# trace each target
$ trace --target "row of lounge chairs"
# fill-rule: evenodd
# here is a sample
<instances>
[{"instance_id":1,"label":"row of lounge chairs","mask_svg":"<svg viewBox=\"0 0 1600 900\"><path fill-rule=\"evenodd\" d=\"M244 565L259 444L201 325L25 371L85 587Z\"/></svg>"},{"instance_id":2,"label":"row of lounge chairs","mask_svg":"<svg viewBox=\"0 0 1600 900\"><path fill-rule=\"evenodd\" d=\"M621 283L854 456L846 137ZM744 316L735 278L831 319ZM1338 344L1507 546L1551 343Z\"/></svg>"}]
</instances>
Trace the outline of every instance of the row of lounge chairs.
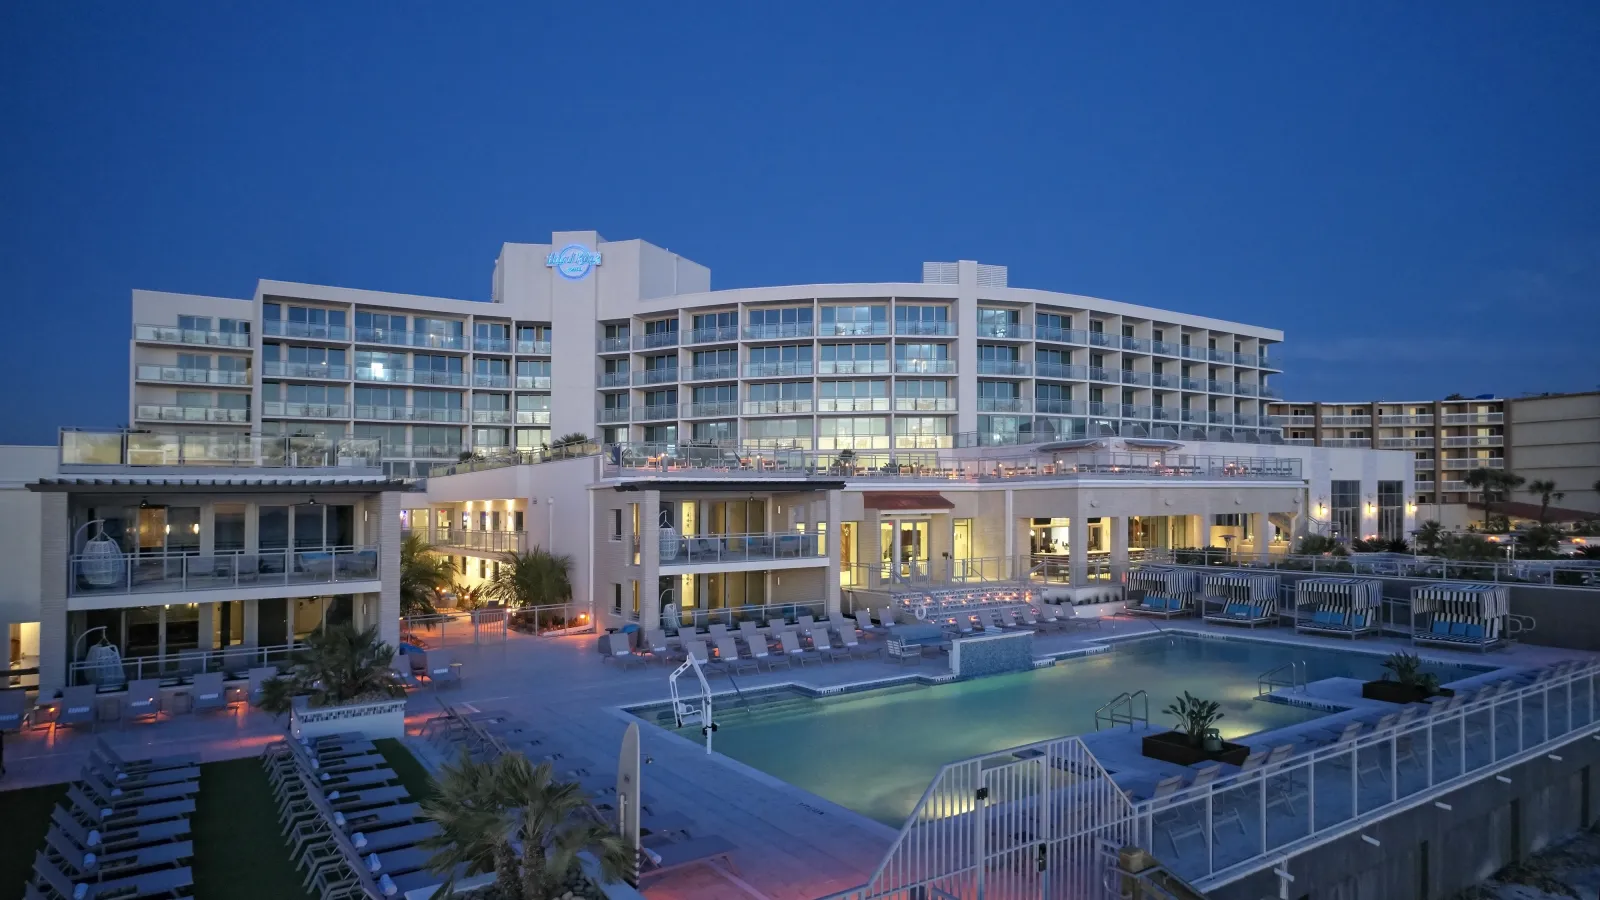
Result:
<instances>
[{"instance_id":1,"label":"row of lounge chairs","mask_svg":"<svg viewBox=\"0 0 1600 900\"><path fill-rule=\"evenodd\" d=\"M65 801L53 810L43 850L35 854L33 877L23 890L24 900L87 900L192 897L190 817L195 811L194 795L199 789L199 759L193 755L146 759L126 759L98 738L78 781L68 787Z\"/></svg>"},{"instance_id":2,"label":"row of lounge chairs","mask_svg":"<svg viewBox=\"0 0 1600 900\"><path fill-rule=\"evenodd\" d=\"M446 706L443 714L426 721L418 732L440 758L455 759L464 753L482 761L503 753L520 753L536 763L550 763L557 778L578 784L591 801L586 813L608 828L616 829L618 812L617 781L615 772L605 772L548 734L502 711L463 712ZM730 854L737 848L724 837L703 832L694 822L681 814L667 809L647 791L641 790L639 801L641 844L638 863L640 884L685 867L717 860L734 869Z\"/></svg>"},{"instance_id":3,"label":"row of lounge chairs","mask_svg":"<svg viewBox=\"0 0 1600 900\"><path fill-rule=\"evenodd\" d=\"M24 724L55 729L66 727L97 729L108 704L117 703L114 718L123 725L140 721L157 722L164 715L170 717L179 713L174 704L162 702L163 685L160 679L138 679L128 682L125 691L102 695L95 684L78 685L62 688L60 697L28 709L23 691L0 691L0 729L19 730ZM175 690L189 698L188 713L228 712L247 702L255 703L259 698L262 682L278 673L274 666L250 670L248 687L227 686L223 672L197 673L190 683ZM52 709L55 715L47 717L40 714Z\"/></svg>"},{"instance_id":4,"label":"row of lounge chairs","mask_svg":"<svg viewBox=\"0 0 1600 900\"><path fill-rule=\"evenodd\" d=\"M276 741L264 750L261 757L284 827L282 832L297 867L304 871L304 888L322 898L394 897L440 884L444 878L430 871L427 864L434 852L422 848L419 843L440 833L439 826L425 818L375 744L356 733L309 739Z\"/></svg>"}]
</instances>

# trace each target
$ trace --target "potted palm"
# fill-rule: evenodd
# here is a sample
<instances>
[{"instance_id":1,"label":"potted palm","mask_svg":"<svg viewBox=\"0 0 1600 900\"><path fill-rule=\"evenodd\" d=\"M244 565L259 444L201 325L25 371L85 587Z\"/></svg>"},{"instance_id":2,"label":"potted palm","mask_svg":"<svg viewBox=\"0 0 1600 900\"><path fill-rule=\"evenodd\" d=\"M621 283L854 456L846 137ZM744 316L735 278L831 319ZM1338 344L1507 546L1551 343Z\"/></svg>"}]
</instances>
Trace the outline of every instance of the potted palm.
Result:
<instances>
[{"instance_id":1,"label":"potted palm","mask_svg":"<svg viewBox=\"0 0 1600 900\"><path fill-rule=\"evenodd\" d=\"M436 896L448 896L459 888L478 886L474 895L502 900L545 900L570 894L576 897L599 896L580 866L580 853L597 860L600 880L615 884L634 875L634 856L622 836L587 814L591 804L577 784L557 782L547 761L536 766L521 754L505 754L488 761L477 761L464 753L458 764L442 766L435 792L420 803L425 816L441 826L438 835L423 840L422 846L434 851L427 866L445 879Z\"/></svg>"},{"instance_id":2,"label":"potted palm","mask_svg":"<svg viewBox=\"0 0 1600 900\"><path fill-rule=\"evenodd\" d=\"M1162 712L1176 717L1179 726L1171 731L1145 736L1142 741L1141 754L1150 758L1185 766L1204 761L1218 761L1241 765L1249 754L1249 748L1244 745L1223 741L1215 723L1224 717L1218 702L1196 698L1186 691Z\"/></svg>"},{"instance_id":3,"label":"potted palm","mask_svg":"<svg viewBox=\"0 0 1600 900\"><path fill-rule=\"evenodd\" d=\"M290 732L297 738L310 738L332 733L358 732L369 738L389 737L398 738L404 735L405 688L391 668L395 649L378 639L376 626L359 632L349 624L322 627L308 637L303 647L290 655L286 673L263 682L260 708L274 714L290 713Z\"/></svg>"},{"instance_id":4,"label":"potted palm","mask_svg":"<svg viewBox=\"0 0 1600 900\"><path fill-rule=\"evenodd\" d=\"M1421 702L1432 696L1453 696L1453 690L1440 687L1436 675L1422 672L1422 663L1418 655L1397 652L1387 657L1381 665L1385 671L1381 679L1365 682L1362 689L1363 698L1395 703L1406 703Z\"/></svg>"}]
</instances>

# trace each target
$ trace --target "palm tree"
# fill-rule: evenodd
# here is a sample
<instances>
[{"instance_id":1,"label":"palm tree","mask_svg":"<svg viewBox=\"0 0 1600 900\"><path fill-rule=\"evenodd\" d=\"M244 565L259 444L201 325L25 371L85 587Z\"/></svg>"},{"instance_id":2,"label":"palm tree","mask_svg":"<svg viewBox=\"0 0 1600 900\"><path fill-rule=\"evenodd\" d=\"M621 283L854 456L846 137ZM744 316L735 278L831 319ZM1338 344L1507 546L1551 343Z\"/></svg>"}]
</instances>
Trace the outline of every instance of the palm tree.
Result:
<instances>
[{"instance_id":1,"label":"palm tree","mask_svg":"<svg viewBox=\"0 0 1600 900\"><path fill-rule=\"evenodd\" d=\"M1556 490L1556 483L1552 480L1533 480L1527 484L1527 490L1531 493L1540 497L1540 510L1538 518L1539 524L1544 525L1546 521L1548 509L1552 499L1559 501L1564 498L1564 493Z\"/></svg>"},{"instance_id":2,"label":"palm tree","mask_svg":"<svg viewBox=\"0 0 1600 900\"><path fill-rule=\"evenodd\" d=\"M432 614L436 612L433 602L439 592L451 586L456 569L455 565L449 558L432 553L433 547L417 534L409 534L402 540L400 563L400 610L403 617Z\"/></svg>"},{"instance_id":3,"label":"palm tree","mask_svg":"<svg viewBox=\"0 0 1600 900\"><path fill-rule=\"evenodd\" d=\"M1496 496L1509 493L1526 481L1521 477L1502 470L1479 467L1468 472L1464 479L1466 484L1481 491L1484 514L1484 530L1489 530L1492 517L1492 505Z\"/></svg>"},{"instance_id":4,"label":"palm tree","mask_svg":"<svg viewBox=\"0 0 1600 900\"><path fill-rule=\"evenodd\" d=\"M1436 520L1427 520L1418 529L1415 536L1415 542L1420 550L1424 551L1428 555L1434 555L1443 542L1446 535L1441 523Z\"/></svg>"},{"instance_id":5,"label":"palm tree","mask_svg":"<svg viewBox=\"0 0 1600 900\"><path fill-rule=\"evenodd\" d=\"M287 674L263 682L261 708L276 715L289 711L295 696L307 694L309 706L319 707L340 705L371 696L405 697L405 689L391 670L395 649L379 639L377 625L359 632L349 623L318 628L306 639L305 646L290 655Z\"/></svg>"},{"instance_id":6,"label":"palm tree","mask_svg":"<svg viewBox=\"0 0 1600 900\"><path fill-rule=\"evenodd\" d=\"M552 554L536 546L524 553L508 553L502 558L497 576L485 586L486 595L511 607L543 606L564 603L571 598L572 588L570 575L573 563L572 556Z\"/></svg>"},{"instance_id":7,"label":"palm tree","mask_svg":"<svg viewBox=\"0 0 1600 900\"><path fill-rule=\"evenodd\" d=\"M585 813L591 806L578 784L556 782L550 762L534 765L521 754L506 754L487 762L477 762L464 752L458 764L444 766L434 795L421 802L424 813L442 827L439 835L424 841L422 845L436 851L429 861L430 870L449 876L443 893L451 892L455 867L464 864L467 876L494 871L496 895L507 900L542 900L559 894L578 867L578 853L587 851L598 857L603 878L614 883L632 874L631 849L621 836Z\"/></svg>"}]
</instances>

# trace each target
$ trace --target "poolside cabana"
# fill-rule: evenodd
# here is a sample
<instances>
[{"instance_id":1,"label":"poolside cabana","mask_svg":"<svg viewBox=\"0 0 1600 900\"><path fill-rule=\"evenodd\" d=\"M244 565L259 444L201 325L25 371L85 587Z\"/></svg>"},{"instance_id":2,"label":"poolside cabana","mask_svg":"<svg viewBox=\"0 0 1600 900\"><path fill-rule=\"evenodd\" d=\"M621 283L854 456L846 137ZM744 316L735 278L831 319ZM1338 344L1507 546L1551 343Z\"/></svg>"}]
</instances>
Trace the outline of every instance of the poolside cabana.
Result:
<instances>
[{"instance_id":1,"label":"poolside cabana","mask_svg":"<svg viewBox=\"0 0 1600 900\"><path fill-rule=\"evenodd\" d=\"M1160 566L1141 566L1128 572L1126 577L1127 599L1125 610L1130 613L1168 618L1192 614L1194 607L1194 573L1188 569Z\"/></svg>"},{"instance_id":2,"label":"poolside cabana","mask_svg":"<svg viewBox=\"0 0 1600 900\"><path fill-rule=\"evenodd\" d=\"M1503 643L1509 611L1509 593L1505 585L1472 583L1445 583L1412 587L1411 595L1411 626L1413 643L1465 646L1484 651Z\"/></svg>"},{"instance_id":3,"label":"poolside cabana","mask_svg":"<svg viewBox=\"0 0 1600 900\"><path fill-rule=\"evenodd\" d=\"M1299 632L1336 634L1355 638L1365 634L1379 634L1382 627L1382 581L1377 579L1331 577L1303 578L1295 584L1295 627Z\"/></svg>"},{"instance_id":4,"label":"poolside cabana","mask_svg":"<svg viewBox=\"0 0 1600 900\"><path fill-rule=\"evenodd\" d=\"M1203 618L1209 621L1253 627L1260 624L1274 624L1278 616L1279 577L1274 574L1265 574L1242 571L1209 572L1202 576Z\"/></svg>"}]
</instances>

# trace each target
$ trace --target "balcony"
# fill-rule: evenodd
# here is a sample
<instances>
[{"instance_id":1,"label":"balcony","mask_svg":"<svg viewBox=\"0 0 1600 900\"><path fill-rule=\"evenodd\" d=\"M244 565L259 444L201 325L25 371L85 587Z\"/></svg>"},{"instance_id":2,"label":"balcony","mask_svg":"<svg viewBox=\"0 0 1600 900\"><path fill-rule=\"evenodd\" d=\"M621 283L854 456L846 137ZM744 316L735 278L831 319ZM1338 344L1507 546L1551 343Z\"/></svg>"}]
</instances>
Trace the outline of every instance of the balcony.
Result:
<instances>
[{"instance_id":1,"label":"balcony","mask_svg":"<svg viewBox=\"0 0 1600 900\"><path fill-rule=\"evenodd\" d=\"M1081 416L1086 414L1088 405L1083 401L1064 399L1034 398L1034 412L1040 414Z\"/></svg>"},{"instance_id":2,"label":"balcony","mask_svg":"<svg viewBox=\"0 0 1600 900\"><path fill-rule=\"evenodd\" d=\"M1096 417L1107 418L1117 418L1120 414L1120 404L1101 401L1096 401L1090 400L1087 405L1088 409L1088 415Z\"/></svg>"},{"instance_id":3,"label":"balcony","mask_svg":"<svg viewBox=\"0 0 1600 900\"><path fill-rule=\"evenodd\" d=\"M537 390L548 391L552 389L552 381L550 376L540 376L518 375L514 377L514 388L521 390Z\"/></svg>"},{"instance_id":4,"label":"balcony","mask_svg":"<svg viewBox=\"0 0 1600 900\"><path fill-rule=\"evenodd\" d=\"M1282 394L1280 390L1271 386L1264 385L1260 387L1258 394L1261 398L1277 400L1282 398Z\"/></svg>"},{"instance_id":5,"label":"balcony","mask_svg":"<svg viewBox=\"0 0 1600 900\"><path fill-rule=\"evenodd\" d=\"M748 340L770 340L788 338L809 338L814 336L814 328L812 323L783 323L767 325L748 325L743 330L743 337Z\"/></svg>"},{"instance_id":6,"label":"balcony","mask_svg":"<svg viewBox=\"0 0 1600 900\"><path fill-rule=\"evenodd\" d=\"M517 340L515 347L515 352L520 355L537 355L548 356L552 354L552 342L548 340Z\"/></svg>"},{"instance_id":7,"label":"balcony","mask_svg":"<svg viewBox=\"0 0 1600 900\"><path fill-rule=\"evenodd\" d=\"M1213 380L1207 380L1206 385L1206 390L1212 393L1232 393L1233 383Z\"/></svg>"},{"instance_id":8,"label":"balcony","mask_svg":"<svg viewBox=\"0 0 1600 900\"><path fill-rule=\"evenodd\" d=\"M1152 373L1150 382L1152 386L1161 388L1176 389L1182 385L1179 376L1168 374Z\"/></svg>"},{"instance_id":9,"label":"balcony","mask_svg":"<svg viewBox=\"0 0 1600 900\"><path fill-rule=\"evenodd\" d=\"M642 422L673 420L677 418L678 404L649 404L632 407L632 420Z\"/></svg>"},{"instance_id":10,"label":"balcony","mask_svg":"<svg viewBox=\"0 0 1600 900\"><path fill-rule=\"evenodd\" d=\"M738 376L738 363L724 363L689 367L680 369L683 381L728 380L736 380Z\"/></svg>"},{"instance_id":11,"label":"balcony","mask_svg":"<svg viewBox=\"0 0 1600 900\"><path fill-rule=\"evenodd\" d=\"M889 412L889 397L826 397L816 400L816 408L819 413L844 413Z\"/></svg>"},{"instance_id":12,"label":"balcony","mask_svg":"<svg viewBox=\"0 0 1600 900\"><path fill-rule=\"evenodd\" d=\"M1179 354L1182 358L1203 361L1207 359L1207 352L1202 348L1194 347L1186 343L1181 345Z\"/></svg>"},{"instance_id":13,"label":"balcony","mask_svg":"<svg viewBox=\"0 0 1600 900\"><path fill-rule=\"evenodd\" d=\"M640 350L671 347L676 347L679 342L679 332L675 330L634 335L633 340L633 349Z\"/></svg>"},{"instance_id":14,"label":"balcony","mask_svg":"<svg viewBox=\"0 0 1600 900\"><path fill-rule=\"evenodd\" d=\"M1151 408L1151 420L1158 422L1179 422L1181 419L1181 411L1177 409L1158 406Z\"/></svg>"},{"instance_id":15,"label":"balcony","mask_svg":"<svg viewBox=\"0 0 1600 900\"><path fill-rule=\"evenodd\" d=\"M896 320L894 333L898 336L939 336L944 337L956 335L955 324L947 321L912 321Z\"/></svg>"},{"instance_id":16,"label":"balcony","mask_svg":"<svg viewBox=\"0 0 1600 900\"><path fill-rule=\"evenodd\" d=\"M1121 372L1121 379L1123 384L1148 386L1152 385L1152 380L1151 373L1138 371L1131 369L1123 369Z\"/></svg>"},{"instance_id":17,"label":"balcony","mask_svg":"<svg viewBox=\"0 0 1600 900\"><path fill-rule=\"evenodd\" d=\"M259 467L266 468L379 467L382 449L379 439L357 438L336 441L314 436L256 436L241 434L201 434L140 431L64 429L59 435L60 463L63 472L106 467Z\"/></svg>"},{"instance_id":18,"label":"balcony","mask_svg":"<svg viewBox=\"0 0 1600 900\"><path fill-rule=\"evenodd\" d=\"M1434 421L1433 415L1379 415L1379 422L1380 426L1431 426Z\"/></svg>"},{"instance_id":19,"label":"balcony","mask_svg":"<svg viewBox=\"0 0 1600 900\"><path fill-rule=\"evenodd\" d=\"M113 556L81 555L68 558L69 596L77 597L131 594L253 589L266 587L378 581L379 550L375 547L345 548L309 550L266 550L208 555L131 555Z\"/></svg>"},{"instance_id":20,"label":"balcony","mask_svg":"<svg viewBox=\"0 0 1600 900\"><path fill-rule=\"evenodd\" d=\"M237 333L205 330L185 329L175 327L137 324L133 327L135 341L169 343L197 346L221 348L247 349L251 346L250 335L246 333Z\"/></svg>"},{"instance_id":21,"label":"balcony","mask_svg":"<svg viewBox=\"0 0 1600 900\"><path fill-rule=\"evenodd\" d=\"M953 446L953 436L948 434L898 434L893 435L893 445L896 450L926 450L949 449Z\"/></svg>"},{"instance_id":22,"label":"balcony","mask_svg":"<svg viewBox=\"0 0 1600 900\"><path fill-rule=\"evenodd\" d=\"M1018 323L984 323L980 322L977 326L976 333L979 338L988 338L1012 340L1029 340L1032 334L1032 327Z\"/></svg>"},{"instance_id":23,"label":"balcony","mask_svg":"<svg viewBox=\"0 0 1600 900\"><path fill-rule=\"evenodd\" d=\"M1315 425L1316 420L1314 415L1290 415L1282 417L1286 425L1292 427L1311 427Z\"/></svg>"},{"instance_id":24,"label":"balcony","mask_svg":"<svg viewBox=\"0 0 1600 900\"><path fill-rule=\"evenodd\" d=\"M1378 448L1384 449L1433 448L1433 439L1429 437L1419 438L1413 437L1386 437L1378 439Z\"/></svg>"},{"instance_id":25,"label":"balcony","mask_svg":"<svg viewBox=\"0 0 1600 900\"><path fill-rule=\"evenodd\" d=\"M1326 427L1370 427L1372 423L1372 417L1368 415L1323 415L1321 424Z\"/></svg>"},{"instance_id":26,"label":"balcony","mask_svg":"<svg viewBox=\"0 0 1600 900\"><path fill-rule=\"evenodd\" d=\"M1414 489L1418 492L1431 492L1435 486L1434 480L1414 480Z\"/></svg>"},{"instance_id":27,"label":"balcony","mask_svg":"<svg viewBox=\"0 0 1600 900\"><path fill-rule=\"evenodd\" d=\"M1254 384L1242 382L1234 382L1232 391L1235 395L1252 397L1258 395L1258 387Z\"/></svg>"},{"instance_id":28,"label":"balcony","mask_svg":"<svg viewBox=\"0 0 1600 900\"><path fill-rule=\"evenodd\" d=\"M383 448L383 456L387 459L420 459L429 460L446 459L454 461L459 458L464 449L458 444L415 444L411 445L400 445Z\"/></svg>"},{"instance_id":29,"label":"balcony","mask_svg":"<svg viewBox=\"0 0 1600 900\"><path fill-rule=\"evenodd\" d=\"M442 552L458 550L473 552L500 553L527 553L527 533L519 531L465 531L458 529L434 529L430 542L435 550Z\"/></svg>"},{"instance_id":30,"label":"balcony","mask_svg":"<svg viewBox=\"0 0 1600 900\"><path fill-rule=\"evenodd\" d=\"M830 323L824 322L817 328L817 334L822 337L843 336L885 336L890 334L890 325L886 322L866 322L862 323L846 322L836 322Z\"/></svg>"},{"instance_id":31,"label":"balcony","mask_svg":"<svg viewBox=\"0 0 1600 900\"><path fill-rule=\"evenodd\" d=\"M992 359L980 359L977 363L977 374L982 375L987 375L1011 377L1023 377L1029 375L1031 371L1031 363L1014 360Z\"/></svg>"},{"instance_id":32,"label":"balcony","mask_svg":"<svg viewBox=\"0 0 1600 900\"><path fill-rule=\"evenodd\" d=\"M1473 489L1463 481L1455 480L1446 480L1441 482L1441 492L1448 493L1464 493Z\"/></svg>"},{"instance_id":33,"label":"balcony","mask_svg":"<svg viewBox=\"0 0 1600 900\"><path fill-rule=\"evenodd\" d=\"M1504 439L1503 435L1473 435L1471 436L1449 436L1442 438L1441 445L1445 447L1503 447Z\"/></svg>"},{"instance_id":34,"label":"balcony","mask_svg":"<svg viewBox=\"0 0 1600 900\"><path fill-rule=\"evenodd\" d=\"M1232 425L1236 424L1234 414L1226 412L1212 411L1206 411L1207 423L1213 425Z\"/></svg>"},{"instance_id":35,"label":"balcony","mask_svg":"<svg viewBox=\"0 0 1600 900\"><path fill-rule=\"evenodd\" d=\"M814 375L814 364L809 360L802 361L756 362L746 363L743 368L744 378L763 378L809 376Z\"/></svg>"},{"instance_id":36,"label":"balcony","mask_svg":"<svg viewBox=\"0 0 1600 900\"><path fill-rule=\"evenodd\" d=\"M986 412L1016 413L1025 411L1027 407L1026 401L1021 398L978 397L977 402L977 411Z\"/></svg>"},{"instance_id":37,"label":"balcony","mask_svg":"<svg viewBox=\"0 0 1600 900\"><path fill-rule=\"evenodd\" d=\"M136 370L136 379L142 381L190 385L228 386L248 387L252 384L249 372L211 369L184 368L172 366L146 365L137 365Z\"/></svg>"},{"instance_id":38,"label":"balcony","mask_svg":"<svg viewBox=\"0 0 1600 900\"><path fill-rule=\"evenodd\" d=\"M1121 346L1123 350L1148 353L1153 351L1153 342L1149 339L1124 335L1121 338Z\"/></svg>"},{"instance_id":39,"label":"balcony","mask_svg":"<svg viewBox=\"0 0 1600 900\"><path fill-rule=\"evenodd\" d=\"M631 382L631 373L625 369L620 371L604 372L599 375L598 386L602 388L611 387L628 387ZM690 369L691 376L695 370Z\"/></svg>"},{"instance_id":40,"label":"balcony","mask_svg":"<svg viewBox=\"0 0 1600 900\"><path fill-rule=\"evenodd\" d=\"M196 423L224 423L243 424L250 422L250 413L248 409L223 408L208 406L195 406L155 405L137 404L135 410L135 418L139 420Z\"/></svg>"},{"instance_id":41,"label":"balcony","mask_svg":"<svg viewBox=\"0 0 1600 900\"><path fill-rule=\"evenodd\" d=\"M748 416L759 415L774 415L804 413L811 413L814 408L814 401L808 397L803 399L748 400L743 403L743 414Z\"/></svg>"},{"instance_id":42,"label":"balcony","mask_svg":"<svg viewBox=\"0 0 1600 900\"><path fill-rule=\"evenodd\" d=\"M472 409L471 414L471 421L475 424L512 424L512 412L508 409Z\"/></svg>"},{"instance_id":43,"label":"balcony","mask_svg":"<svg viewBox=\"0 0 1600 900\"><path fill-rule=\"evenodd\" d=\"M954 360L939 358L896 358L894 362L894 373L899 374L925 374L952 375L956 373L956 364Z\"/></svg>"},{"instance_id":44,"label":"balcony","mask_svg":"<svg viewBox=\"0 0 1600 900\"><path fill-rule=\"evenodd\" d=\"M956 412L956 399L949 397L895 397L894 402L894 410L898 412Z\"/></svg>"},{"instance_id":45,"label":"balcony","mask_svg":"<svg viewBox=\"0 0 1600 900\"><path fill-rule=\"evenodd\" d=\"M347 381L350 379L351 370L349 366L314 363L304 363L273 361L266 361L261 364L264 377Z\"/></svg>"},{"instance_id":46,"label":"balcony","mask_svg":"<svg viewBox=\"0 0 1600 900\"><path fill-rule=\"evenodd\" d=\"M1324 438L1321 445L1325 447L1336 448L1370 448L1372 443L1371 438Z\"/></svg>"},{"instance_id":47,"label":"balcony","mask_svg":"<svg viewBox=\"0 0 1600 900\"><path fill-rule=\"evenodd\" d=\"M412 383L419 385L462 387L466 385L466 373L458 371L419 370L412 370Z\"/></svg>"},{"instance_id":48,"label":"balcony","mask_svg":"<svg viewBox=\"0 0 1600 900\"><path fill-rule=\"evenodd\" d=\"M739 337L739 330L737 326L729 325L695 329L686 333L684 344L695 344L736 342Z\"/></svg>"},{"instance_id":49,"label":"balcony","mask_svg":"<svg viewBox=\"0 0 1600 900\"><path fill-rule=\"evenodd\" d=\"M513 344L511 338L486 338L474 337L472 341L472 349L476 352L511 354Z\"/></svg>"},{"instance_id":50,"label":"balcony","mask_svg":"<svg viewBox=\"0 0 1600 900\"><path fill-rule=\"evenodd\" d=\"M660 540L660 567L708 566L792 560L826 560L816 534L757 533L756 534L706 535L675 537L663 536Z\"/></svg>"},{"instance_id":51,"label":"balcony","mask_svg":"<svg viewBox=\"0 0 1600 900\"><path fill-rule=\"evenodd\" d=\"M515 413L515 424L522 425L549 425L551 420L549 409L538 410L518 409Z\"/></svg>"},{"instance_id":52,"label":"balcony","mask_svg":"<svg viewBox=\"0 0 1600 900\"><path fill-rule=\"evenodd\" d=\"M1447 470L1464 470L1469 471L1480 468L1493 469L1503 469L1506 461L1502 458L1449 458L1442 460L1442 467Z\"/></svg>"},{"instance_id":53,"label":"balcony","mask_svg":"<svg viewBox=\"0 0 1600 900\"><path fill-rule=\"evenodd\" d=\"M1150 406L1122 404L1120 408L1120 415L1123 419L1146 420L1150 419L1152 410Z\"/></svg>"},{"instance_id":54,"label":"balcony","mask_svg":"<svg viewBox=\"0 0 1600 900\"><path fill-rule=\"evenodd\" d=\"M1312 438L1284 438L1284 444L1291 446L1316 446L1316 441Z\"/></svg>"},{"instance_id":55,"label":"balcony","mask_svg":"<svg viewBox=\"0 0 1600 900\"><path fill-rule=\"evenodd\" d=\"M1088 376L1087 366L1048 363L1035 363L1037 377L1060 380L1075 380L1080 381L1087 380Z\"/></svg>"},{"instance_id":56,"label":"balcony","mask_svg":"<svg viewBox=\"0 0 1600 900\"><path fill-rule=\"evenodd\" d=\"M379 421L406 421L417 422L462 423L466 421L466 411L461 408L444 408L365 405L359 404L354 407L354 418Z\"/></svg>"},{"instance_id":57,"label":"balcony","mask_svg":"<svg viewBox=\"0 0 1600 900\"><path fill-rule=\"evenodd\" d=\"M270 417L329 419L345 419L350 417L351 407L345 403L323 403L267 401L262 403L262 416Z\"/></svg>"},{"instance_id":58,"label":"balcony","mask_svg":"<svg viewBox=\"0 0 1600 900\"><path fill-rule=\"evenodd\" d=\"M1091 366L1087 368L1089 380L1112 383L1120 383L1120 379L1115 371L1104 367L1096 366Z\"/></svg>"},{"instance_id":59,"label":"balcony","mask_svg":"<svg viewBox=\"0 0 1600 900\"><path fill-rule=\"evenodd\" d=\"M1087 341L1090 346L1113 348L1120 347L1120 341L1119 336L1092 329L1087 332Z\"/></svg>"},{"instance_id":60,"label":"balcony","mask_svg":"<svg viewBox=\"0 0 1600 900\"><path fill-rule=\"evenodd\" d=\"M1180 385L1182 390L1191 391L1205 391L1207 384L1205 380L1186 377L1180 377Z\"/></svg>"},{"instance_id":61,"label":"balcony","mask_svg":"<svg viewBox=\"0 0 1600 900\"><path fill-rule=\"evenodd\" d=\"M600 423L624 423L629 421L629 416L630 410L626 407L618 408L602 408L597 411L597 421Z\"/></svg>"},{"instance_id":62,"label":"balcony","mask_svg":"<svg viewBox=\"0 0 1600 900\"><path fill-rule=\"evenodd\" d=\"M818 375L845 375L888 374L890 370L890 362L886 359L871 359L867 360L822 360L817 363L816 370Z\"/></svg>"},{"instance_id":63,"label":"balcony","mask_svg":"<svg viewBox=\"0 0 1600 900\"><path fill-rule=\"evenodd\" d=\"M1172 342L1156 340L1151 342L1151 349L1153 353L1170 356L1180 356L1181 345Z\"/></svg>"},{"instance_id":64,"label":"balcony","mask_svg":"<svg viewBox=\"0 0 1600 900\"><path fill-rule=\"evenodd\" d=\"M602 338L597 341L597 350L601 353L625 353L631 349L631 343L629 338L626 334L616 337Z\"/></svg>"},{"instance_id":65,"label":"balcony","mask_svg":"<svg viewBox=\"0 0 1600 900\"><path fill-rule=\"evenodd\" d=\"M1087 332L1077 329L1067 329L1041 326L1036 328L1036 336L1038 340L1045 341L1083 345L1088 343Z\"/></svg>"},{"instance_id":66,"label":"balcony","mask_svg":"<svg viewBox=\"0 0 1600 900\"><path fill-rule=\"evenodd\" d=\"M1208 348L1206 352L1208 361L1228 364L1232 364L1234 360L1233 354L1229 351L1221 350L1213 348Z\"/></svg>"},{"instance_id":67,"label":"balcony","mask_svg":"<svg viewBox=\"0 0 1600 900\"><path fill-rule=\"evenodd\" d=\"M1434 470L1436 467L1436 461L1432 459L1415 459L1413 463L1415 470Z\"/></svg>"},{"instance_id":68,"label":"balcony","mask_svg":"<svg viewBox=\"0 0 1600 900\"><path fill-rule=\"evenodd\" d=\"M646 369L633 372L633 385L647 385L674 382L678 381L679 368L673 367Z\"/></svg>"},{"instance_id":69,"label":"balcony","mask_svg":"<svg viewBox=\"0 0 1600 900\"><path fill-rule=\"evenodd\" d=\"M476 388L509 389L511 385L511 377L507 374L474 373L472 377L472 386Z\"/></svg>"},{"instance_id":70,"label":"balcony","mask_svg":"<svg viewBox=\"0 0 1600 900\"><path fill-rule=\"evenodd\" d=\"M732 400L707 402L694 402L682 404L682 417L687 418L715 418L730 417L738 415L739 405L738 401Z\"/></svg>"},{"instance_id":71,"label":"balcony","mask_svg":"<svg viewBox=\"0 0 1600 900\"><path fill-rule=\"evenodd\" d=\"M1443 425L1494 425L1503 424L1504 418L1503 413L1446 413L1441 416Z\"/></svg>"}]
</instances>

